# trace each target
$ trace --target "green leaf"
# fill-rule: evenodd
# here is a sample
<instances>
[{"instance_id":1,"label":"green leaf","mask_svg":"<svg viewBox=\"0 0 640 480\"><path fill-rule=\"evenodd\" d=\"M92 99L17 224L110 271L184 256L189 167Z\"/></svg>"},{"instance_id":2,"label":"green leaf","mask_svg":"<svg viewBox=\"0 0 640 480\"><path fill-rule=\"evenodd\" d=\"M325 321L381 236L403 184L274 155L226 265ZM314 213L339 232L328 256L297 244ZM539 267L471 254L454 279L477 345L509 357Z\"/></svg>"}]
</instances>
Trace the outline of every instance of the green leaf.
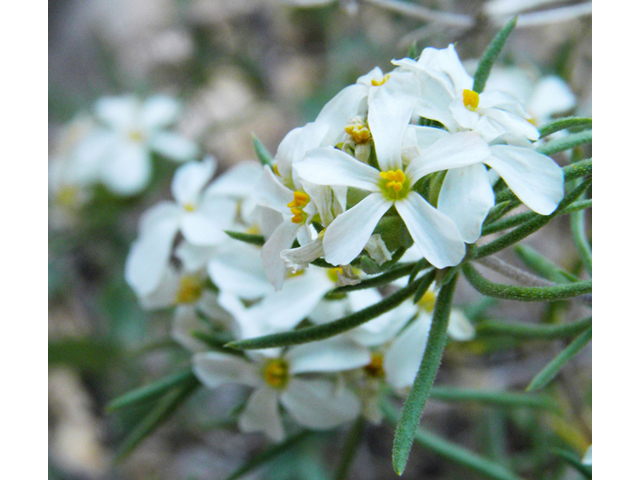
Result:
<instances>
[{"instance_id":1,"label":"green leaf","mask_svg":"<svg viewBox=\"0 0 640 480\"><path fill-rule=\"evenodd\" d=\"M249 234L240 232L229 231L225 230L224 232L232 238L238 240L251 244L261 246L266 242L264 236L260 235Z\"/></svg>"},{"instance_id":2,"label":"green leaf","mask_svg":"<svg viewBox=\"0 0 640 480\"><path fill-rule=\"evenodd\" d=\"M516 16L506 24L494 38L483 54L480 60L476 71L474 75L473 92L482 93L484 89L492 67L502 50L507 39L515 27L517 22L517 16Z\"/></svg>"},{"instance_id":3,"label":"green leaf","mask_svg":"<svg viewBox=\"0 0 640 480\"><path fill-rule=\"evenodd\" d=\"M66 365L84 371L98 373L104 372L111 368L117 368L118 362L122 357L122 351L118 346L109 341L79 338L77 339L63 339L50 341L48 347L48 362L50 367L61 365Z\"/></svg>"},{"instance_id":4,"label":"green leaf","mask_svg":"<svg viewBox=\"0 0 640 480\"><path fill-rule=\"evenodd\" d=\"M447 330L457 279L457 275L452 281L442 286L437 296L433 316L432 323L423 357L412 387L407 397L395 430L392 453L392 461L395 472L400 476L405 469L421 416L441 362L442 357L447 340Z\"/></svg>"},{"instance_id":5,"label":"green leaf","mask_svg":"<svg viewBox=\"0 0 640 480\"><path fill-rule=\"evenodd\" d=\"M311 435L312 431L304 431L278 444L268 448L259 454L254 456L247 462L225 480L236 480L258 468L263 466L296 446Z\"/></svg>"},{"instance_id":6,"label":"green leaf","mask_svg":"<svg viewBox=\"0 0 640 480\"><path fill-rule=\"evenodd\" d=\"M562 138L554 140L542 145L536 149L537 152L546 155L552 155L559 152L574 148L578 146L592 142L592 130L586 130L584 131L570 134Z\"/></svg>"},{"instance_id":7,"label":"green leaf","mask_svg":"<svg viewBox=\"0 0 640 480\"><path fill-rule=\"evenodd\" d=\"M574 275L565 271L542 255L530 246L521 244L514 246L514 251L523 262L530 268L543 277L557 283L563 283L580 281L580 279Z\"/></svg>"},{"instance_id":8,"label":"green leaf","mask_svg":"<svg viewBox=\"0 0 640 480\"><path fill-rule=\"evenodd\" d=\"M478 334L494 334L526 339L554 339L572 337L577 334L584 331L591 326L592 322L591 316L579 321L565 324L555 325L548 325L530 324L519 322L489 321L482 321L476 325L476 330Z\"/></svg>"},{"instance_id":9,"label":"green leaf","mask_svg":"<svg viewBox=\"0 0 640 480\"><path fill-rule=\"evenodd\" d=\"M504 299L522 301L555 301L591 293L592 283L590 280L552 286L540 287L525 287L503 284L492 283L485 278L468 263L463 265L462 270L467 280L477 291L486 296Z\"/></svg>"},{"instance_id":10,"label":"green leaf","mask_svg":"<svg viewBox=\"0 0 640 480\"><path fill-rule=\"evenodd\" d=\"M374 277L365 279L356 285L348 285L336 288L329 294L342 293L371 288L386 285L399 278L401 278L410 274L417 268L416 264L420 262L410 263L398 264L384 273ZM424 269L429 265L425 263L420 270Z\"/></svg>"},{"instance_id":11,"label":"green leaf","mask_svg":"<svg viewBox=\"0 0 640 480\"><path fill-rule=\"evenodd\" d=\"M413 298L413 303L416 304L420 301L427 291L435 279L437 273L434 269L433 275L426 275L422 278L416 291Z\"/></svg>"},{"instance_id":12,"label":"green leaf","mask_svg":"<svg viewBox=\"0 0 640 480\"><path fill-rule=\"evenodd\" d=\"M155 399L168 391L172 389L191 382L195 379L194 373L189 369L164 378L145 386L123 395L109 402L106 407L106 411L110 412L136 404L146 402Z\"/></svg>"},{"instance_id":13,"label":"green leaf","mask_svg":"<svg viewBox=\"0 0 640 480\"><path fill-rule=\"evenodd\" d=\"M475 258L481 258L491 255L516 243L530 235L544 226L557 216L560 215L565 208L574 202L588 189L591 184L591 179L587 179L581 184L565 196L554 212L549 215L538 215L517 228L497 239L485 245L478 247Z\"/></svg>"},{"instance_id":14,"label":"green leaf","mask_svg":"<svg viewBox=\"0 0 640 480\"><path fill-rule=\"evenodd\" d=\"M352 329L373 319L395 308L412 295L418 287L422 277L385 298L379 302L364 309L346 316L340 319L324 324L301 328L297 330L232 342L226 345L230 348L243 349L258 349L296 345L326 339ZM430 271L425 275L433 275L434 271Z\"/></svg>"},{"instance_id":15,"label":"green leaf","mask_svg":"<svg viewBox=\"0 0 640 480\"><path fill-rule=\"evenodd\" d=\"M486 391L471 389L467 389L448 387L433 387L431 393L431 399L452 402L472 402L501 407L520 407L549 410L556 413L560 413L559 407L551 398L540 395L534 395L523 393L518 393L498 391Z\"/></svg>"},{"instance_id":16,"label":"green leaf","mask_svg":"<svg viewBox=\"0 0 640 480\"><path fill-rule=\"evenodd\" d=\"M592 327L590 327L581 334L573 341L559 354L536 375L526 389L526 391L536 391L542 389L551 382L566 363L572 358L584 347L588 344L592 337Z\"/></svg>"},{"instance_id":17,"label":"green leaf","mask_svg":"<svg viewBox=\"0 0 640 480\"><path fill-rule=\"evenodd\" d=\"M520 480L522 479L500 464L479 455L465 448L431 433L421 428L417 428L415 434L415 438L418 443L427 449L436 453L454 462L477 472L488 478L498 480ZM381 406L384 416L393 424L398 424L399 415L396 410L389 400L386 399L381 402Z\"/></svg>"},{"instance_id":18,"label":"green leaf","mask_svg":"<svg viewBox=\"0 0 640 480\"><path fill-rule=\"evenodd\" d=\"M117 460L122 460L131 452L158 427L172 415L175 411L181 405L193 394L200 384L196 378L192 377L187 381L165 395L133 429L119 448L116 457Z\"/></svg>"},{"instance_id":19,"label":"green leaf","mask_svg":"<svg viewBox=\"0 0 640 480\"><path fill-rule=\"evenodd\" d=\"M542 138L561 130L568 129L584 129L588 128L591 129L592 125L592 119L584 117L564 117L548 122L539 128L540 138Z\"/></svg>"},{"instance_id":20,"label":"green leaf","mask_svg":"<svg viewBox=\"0 0 640 480\"><path fill-rule=\"evenodd\" d=\"M255 151L258 158L261 164L267 166L272 167L273 163L272 157L270 153L264 145L255 134L252 133L252 140Z\"/></svg>"},{"instance_id":21,"label":"green leaf","mask_svg":"<svg viewBox=\"0 0 640 480\"><path fill-rule=\"evenodd\" d=\"M592 275L592 251L591 246L587 238L585 230L585 214L584 210L571 213L570 221L572 236L579 255L589 275Z\"/></svg>"},{"instance_id":22,"label":"green leaf","mask_svg":"<svg viewBox=\"0 0 640 480\"><path fill-rule=\"evenodd\" d=\"M430 177L428 195L427 200L431 205L437 208L437 203L442 186L446 176L447 172L446 170L435 173L431 178Z\"/></svg>"},{"instance_id":23,"label":"green leaf","mask_svg":"<svg viewBox=\"0 0 640 480\"><path fill-rule=\"evenodd\" d=\"M557 448L551 448L551 453L556 455L560 457L575 468L579 472L587 479L592 479L592 466L590 465L583 464L580 458L577 457L574 453L570 452Z\"/></svg>"},{"instance_id":24,"label":"green leaf","mask_svg":"<svg viewBox=\"0 0 640 480\"><path fill-rule=\"evenodd\" d=\"M346 480L348 476L349 468L352 463L361 440L365 424L366 423L364 417L360 416L353 424L349 432L342 448L342 455L334 476L334 480Z\"/></svg>"}]
</instances>

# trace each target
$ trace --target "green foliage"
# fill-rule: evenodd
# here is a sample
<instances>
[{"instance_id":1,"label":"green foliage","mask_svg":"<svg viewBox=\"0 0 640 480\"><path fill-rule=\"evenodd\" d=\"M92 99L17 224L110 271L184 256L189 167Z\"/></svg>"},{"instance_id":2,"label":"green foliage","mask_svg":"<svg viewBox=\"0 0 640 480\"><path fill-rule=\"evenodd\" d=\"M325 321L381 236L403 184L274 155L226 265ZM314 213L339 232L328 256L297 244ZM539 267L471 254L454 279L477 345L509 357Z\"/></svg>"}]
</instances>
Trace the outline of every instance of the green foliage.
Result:
<instances>
[{"instance_id":1,"label":"green foliage","mask_svg":"<svg viewBox=\"0 0 640 480\"><path fill-rule=\"evenodd\" d=\"M260 140L255 134L252 134L252 140L255 151L258 158L261 164L268 166L272 169L273 163L273 159L270 153Z\"/></svg>"},{"instance_id":2,"label":"green foliage","mask_svg":"<svg viewBox=\"0 0 640 480\"><path fill-rule=\"evenodd\" d=\"M592 130L586 130L584 131L570 134L565 137L551 141L537 148L537 152L547 155L551 155L592 142Z\"/></svg>"},{"instance_id":3,"label":"green foliage","mask_svg":"<svg viewBox=\"0 0 640 480\"><path fill-rule=\"evenodd\" d=\"M549 325L529 324L520 322L490 321L483 321L476 325L476 330L478 334L493 335L501 335L524 339L545 339L552 340L562 338L571 337L579 333L584 331L591 326L592 321L591 316L582 320L570 323L557 325Z\"/></svg>"},{"instance_id":4,"label":"green foliage","mask_svg":"<svg viewBox=\"0 0 640 480\"><path fill-rule=\"evenodd\" d=\"M261 246L265 243L265 238L261 235L250 234L239 232L229 231L225 230L225 233L232 238L249 244Z\"/></svg>"},{"instance_id":5,"label":"green foliage","mask_svg":"<svg viewBox=\"0 0 640 480\"><path fill-rule=\"evenodd\" d=\"M515 17L507 23L494 38L483 54L480 60L474 76L473 90L478 93L482 93L484 89L492 67L502 50L507 39L515 27L517 22L517 17Z\"/></svg>"},{"instance_id":6,"label":"green foliage","mask_svg":"<svg viewBox=\"0 0 640 480\"><path fill-rule=\"evenodd\" d=\"M553 120L544 125L539 128L540 138L542 138L561 130L567 129L576 130L591 129L592 125L592 118L576 117L565 117Z\"/></svg>"}]
</instances>

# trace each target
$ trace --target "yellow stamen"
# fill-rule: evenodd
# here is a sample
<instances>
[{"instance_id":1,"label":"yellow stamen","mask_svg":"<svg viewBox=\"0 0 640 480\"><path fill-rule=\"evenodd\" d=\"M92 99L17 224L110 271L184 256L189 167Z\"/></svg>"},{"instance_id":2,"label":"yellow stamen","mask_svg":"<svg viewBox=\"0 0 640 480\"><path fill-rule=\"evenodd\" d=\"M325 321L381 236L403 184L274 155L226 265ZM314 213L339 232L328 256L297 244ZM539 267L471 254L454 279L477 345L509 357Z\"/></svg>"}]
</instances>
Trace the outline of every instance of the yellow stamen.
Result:
<instances>
[{"instance_id":1,"label":"yellow stamen","mask_svg":"<svg viewBox=\"0 0 640 480\"><path fill-rule=\"evenodd\" d=\"M406 197L409 192L410 186L405 174L402 170L399 169L395 171L380 172L379 175L383 180L380 185L383 193L389 200L398 200Z\"/></svg>"},{"instance_id":2,"label":"yellow stamen","mask_svg":"<svg viewBox=\"0 0 640 480\"><path fill-rule=\"evenodd\" d=\"M371 81L372 86L380 86L384 84L388 79L390 75L389 74L385 74L381 80L373 79Z\"/></svg>"},{"instance_id":3,"label":"yellow stamen","mask_svg":"<svg viewBox=\"0 0 640 480\"><path fill-rule=\"evenodd\" d=\"M273 169L274 173L278 176L281 176L278 169L277 164L274 163L273 165Z\"/></svg>"},{"instance_id":4,"label":"yellow stamen","mask_svg":"<svg viewBox=\"0 0 640 480\"><path fill-rule=\"evenodd\" d=\"M128 134L128 138L133 142L141 142L144 138L144 134L139 130L130 130Z\"/></svg>"},{"instance_id":5,"label":"yellow stamen","mask_svg":"<svg viewBox=\"0 0 640 480\"><path fill-rule=\"evenodd\" d=\"M176 302L179 304L185 304L192 303L200 298L202 295L204 288L202 280L192 275L186 275L181 278L180 282L180 286L176 296Z\"/></svg>"},{"instance_id":6,"label":"yellow stamen","mask_svg":"<svg viewBox=\"0 0 640 480\"><path fill-rule=\"evenodd\" d=\"M343 274L343 269L340 267L335 268L327 269L326 271L329 278L332 282L337 283L339 279L338 274Z\"/></svg>"},{"instance_id":7,"label":"yellow stamen","mask_svg":"<svg viewBox=\"0 0 640 480\"><path fill-rule=\"evenodd\" d=\"M350 120L345 128L345 132L350 135L353 140L356 144L363 144L367 142L371 139L371 133L366 124L364 120L361 116L356 116Z\"/></svg>"},{"instance_id":8,"label":"yellow stamen","mask_svg":"<svg viewBox=\"0 0 640 480\"><path fill-rule=\"evenodd\" d=\"M471 110L477 110L479 103L479 94L473 90L463 89L463 102L465 106Z\"/></svg>"},{"instance_id":9,"label":"yellow stamen","mask_svg":"<svg viewBox=\"0 0 640 480\"><path fill-rule=\"evenodd\" d=\"M293 195L294 198L293 201L288 203L287 207L291 209L293 216L291 220L294 223L303 223L306 219L307 215L302 209L309 203L310 199L309 195L303 192L295 191Z\"/></svg>"},{"instance_id":10,"label":"yellow stamen","mask_svg":"<svg viewBox=\"0 0 640 480\"><path fill-rule=\"evenodd\" d=\"M188 212L192 212L195 211L196 208L194 204L190 203L186 203L188 204L183 205L184 210Z\"/></svg>"},{"instance_id":11,"label":"yellow stamen","mask_svg":"<svg viewBox=\"0 0 640 480\"><path fill-rule=\"evenodd\" d=\"M271 359L267 361L263 368L263 376L267 384L272 387L279 389L283 389L289 381L288 364L284 359L279 358L275 359Z\"/></svg>"},{"instance_id":12,"label":"yellow stamen","mask_svg":"<svg viewBox=\"0 0 640 480\"><path fill-rule=\"evenodd\" d=\"M383 363L384 363L384 357L382 353L378 352L371 353L371 360L369 364L364 367L365 372L370 376L374 378L384 378L385 374Z\"/></svg>"}]
</instances>

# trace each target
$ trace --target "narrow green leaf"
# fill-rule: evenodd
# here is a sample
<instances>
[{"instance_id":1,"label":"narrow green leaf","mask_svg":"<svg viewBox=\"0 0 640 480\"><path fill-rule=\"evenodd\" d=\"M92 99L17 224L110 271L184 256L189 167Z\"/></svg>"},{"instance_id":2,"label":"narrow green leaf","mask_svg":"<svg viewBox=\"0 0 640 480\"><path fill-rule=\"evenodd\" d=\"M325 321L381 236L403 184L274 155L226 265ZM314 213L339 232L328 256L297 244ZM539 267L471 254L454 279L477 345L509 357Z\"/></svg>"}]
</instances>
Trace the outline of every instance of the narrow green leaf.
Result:
<instances>
[{"instance_id":1,"label":"narrow green leaf","mask_svg":"<svg viewBox=\"0 0 640 480\"><path fill-rule=\"evenodd\" d=\"M570 134L562 138L549 141L549 142L538 147L536 151L545 155L552 155L556 153L577 147L584 144L591 143L592 141L592 130L586 130L584 131Z\"/></svg>"},{"instance_id":2,"label":"narrow green leaf","mask_svg":"<svg viewBox=\"0 0 640 480\"><path fill-rule=\"evenodd\" d=\"M379 275L374 277L365 279L356 285L348 285L336 288L330 293L343 293L386 285L395 280L411 274L417 267L417 262L399 264ZM424 269L429 265L425 262L423 267L420 270Z\"/></svg>"},{"instance_id":3,"label":"narrow green leaf","mask_svg":"<svg viewBox=\"0 0 640 480\"><path fill-rule=\"evenodd\" d=\"M507 39L515 27L517 22L517 17L515 17L506 24L494 38L483 54L480 60L474 76L473 90L478 93L482 93L484 89L492 67L502 50Z\"/></svg>"},{"instance_id":4,"label":"narrow green leaf","mask_svg":"<svg viewBox=\"0 0 640 480\"><path fill-rule=\"evenodd\" d=\"M219 336L199 331L193 331L190 335L204 343L213 350L224 353L234 355L241 355L242 357L242 352L232 349L224 347L230 340L229 335Z\"/></svg>"},{"instance_id":5,"label":"narrow green leaf","mask_svg":"<svg viewBox=\"0 0 640 480\"><path fill-rule=\"evenodd\" d=\"M577 200L591 184L591 179L587 179L581 184L565 196L554 212L549 215L538 215L512 231L493 241L477 248L477 250L475 258L481 258L491 255L508 247L516 243L530 235L544 226L557 216L560 215L565 208Z\"/></svg>"},{"instance_id":6,"label":"narrow green leaf","mask_svg":"<svg viewBox=\"0 0 640 480\"><path fill-rule=\"evenodd\" d=\"M304 431L278 444L268 448L259 454L253 457L231 475L225 480L236 480L264 465L271 461L298 445L311 435L312 431Z\"/></svg>"},{"instance_id":7,"label":"narrow green leaf","mask_svg":"<svg viewBox=\"0 0 640 480\"><path fill-rule=\"evenodd\" d=\"M413 303L416 304L420 301L427 291L435 279L437 271L433 270L433 275L425 275L420 282L418 287L414 295L413 299Z\"/></svg>"},{"instance_id":8,"label":"narrow green leaf","mask_svg":"<svg viewBox=\"0 0 640 480\"><path fill-rule=\"evenodd\" d=\"M515 194L513 194L513 199L511 200L500 201L496 200L496 204L490 209L484 221L485 225L495 221L500 218L507 213L517 207L521 203L520 200L515 197Z\"/></svg>"},{"instance_id":9,"label":"narrow green leaf","mask_svg":"<svg viewBox=\"0 0 640 480\"><path fill-rule=\"evenodd\" d=\"M429 182L429 186L428 195L427 199L429 203L435 207L437 207L437 202L439 197L440 191L444 181L447 171L446 170L435 173L432 177Z\"/></svg>"},{"instance_id":10,"label":"narrow green leaf","mask_svg":"<svg viewBox=\"0 0 640 480\"><path fill-rule=\"evenodd\" d=\"M525 264L541 276L557 283L563 283L580 281L580 279L574 275L565 271L542 255L534 249L527 245L519 244L514 246L514 251Z\"/></svg>"},{"instance_id":11,"label":"narrow green leaf","mask_svg":"<svg viewBox=\"0 0 640 480\"><path fill-rule=\"evenodd\" d=\"M579 472L587 479L592 479L592 465L587 465L582 463L581 459L571 452L566 451L558 448L551 448L551 453L556 455L560 457L575 468Z\"/></svg>"},{"instance_id":12,"label":"narrow green leaf","mask_svg":"<svg viewBox=\"0 0 640 480\"><path fill-rule=\"evenodd\" d=\"M353 424L353 425L349 432L342 448L342 455L334 476L334 480L347 480L349 469L352 463L359 445L362 439L362 435L366 421L361 415Z\"/></svg>"},{"instance_id":13,"label":"narrow green leaf","mask_svg":"<svg viewBox=\"0 0 640 480\"><path fill-rule=\"evenodd\" d=\"M555 301L586 294L591 292L592 284L591 280L545 287L525 287L503 284L492 283L485 278L468 263L463 265L462 270L466 278L469 282L477 291L486 296L511 300L524 301Z\"/></svg>"},{"instance_id":14,"label":"narrow green leaf","mask_svg":"<svg viewBox=\"0 0 640 480\"><path fill-rule=\"evenodd\" d=\"M421 278L415 281L385 298L381 301L362 310L325 324L302 328L292 331L268 335L229 343L226 347L240 349L258 349L296 345L326 339L352 329L377 317L395 308L414 293L419 285ZM424 276L434 274L429 272Z\"/></svg>"},{"instance_id":15,"label":"narrow green leaf","mask_svg":"<svg viewBox=\"0 0 640 480\"><path fill-rule=\"evenodd\" d=\"M414 268L411 272L407 281L407 283L410 283L415 280L415 279L420 271L428 266L428 261L427 263L426 259L422 258L414 264Z\"/></svg>"},{"instance_id":16,"label":"narrow green leaf","mask_svg":"<svg viewBox=\"0 0 640 480\"><path fill-rule=\"evenodd\" d=\"M251 244L261 246L265 243L265 239L263 235L246 234L248 233L229 231L225 230L224 232L232 238L238 240Z\"/></svg>"},{"instance_id":17,"label":"narrow green leaf","mask_svg":"<svg viewBox=\"0 0 640 480\"><path fill-rule=\"evenodd\" d=\"M565 183L571 180L590 175L592 174L592 161L591 157L586 159L582 160L563 167L563 170Z\"/></svg>"},{"instance_id":18,"label":"narrow green leaf","mask_svg":"<svg viewBox=\"0 0 640 480\"><path fill-rule=\"evenodd\" d=\"M105 408L107 412L110 412L136 404L146 402L150 400L155 399L170 390L185 384L190 383L196 378L189 368L174 375L168 376L150 384L127 393L109 402Z\"/></svg>"},{"instance_id":19,"label":"narrow green leaf","mask_svg":"<svg viewBox=\"0 0 640 480\"><path fill-rule=\"evenodd\" d=\"M499 463L492 461L456 444L431 433L421 428L417 428L415 434L415 438L418 443L427 449L436 453L456 463L479 473L488 478L498 480L522 480L516 475ZM394 407L388 399L381 401L381 408L383 413L390 423L395 424L399 424L399 415Z\"/></svg>"},{"instance_id":20,"label":"narrow green leaf","mask_svg":"<svg viewBox=\"0 0 640 480\"><path fill-rule=\"evenodd\" d=\"M447 330L457 279L457 275L452 281L442 286L437 296L433 316L432 323L423 357L413 385L407 397L395 430L392 453L392 461L395 472L400 476L405 469L421 416L441 362L442 357L447 340Z\"/></svg>"},{"instance_id":21,"label":"narrow green leaf","mask_svg":"<svg viewBox=\"0 0 640 480\"><path fill-rule=\"evenodd\" d=\"M273 161L272 157L270 153L264 145L255 134L252 133L252 140L255 151L257 156L259 160L262 165L266 165L272 168Z\"/></svg>"},{"instance_id":22,"label":"narrow green leaf","mask_svg":"<svg viewBox=\"0 0 640 480\"><path fill-rule=\"evenodd\" d=\"M540 138L542 138L561 130L568 129L574 129L578 128L583 129L587 128L591 129L592 125L592 119L584 117L564 117L548 122L539 128Z\"/></svg>"},{"instance_id":23,"label":"narrow green leaf","mask_svg":"<svg viewBox=\"0 0 640 480\"><path fill-rule=\"evenodd\" d=\"M522 393L518 393L499 391L484 391L480 390L446 387L433 387L431 394L431 398L435 400L454 402L472 402L501 407L522 407L547 410L559 413L559 406L550 398L545 396Z\"/></svg>"},{"instance_id":24,"label":"narrow green leaf","mask_svg":"<svg viewBox=\"0 0 640 480\"><path fill-rule=\"evenodd\" d=\"M154 407L131 432L119 448L116 457L117 460L122 460L130 453L159 426L181 405L193 394L200 384L195 377L188 382L171 391L157 403Z\"/></svg>"},{"instance_id":25,"label":"narrow green leaf","mask_svg":"<svg viewBox=\"0 0 640 480\"><path fill-rule=\"evenodd\" d=\"M479 334L493 334L528 339L554 339L572 337L577 334L584 331L591 326L592 322L591 316L579 321L565 324L555 325L548 325L530 324L519 322L489 321L482 321L476 325L476 332Z\"/></svg>"},{"instance_id":26,"label":"narrow green leaf","mask_svg":"<svg viewBox=\"0 0 640 480\"><path fill-rule=\"evenodd\" d=\"M573 239L580 257L589 275L592 275L592 251L591 246L587 238L585 228L585 211L576 211L578 212L571 213L570 222Z\"/></svg>"},{"instance_id":27,"label":"narrow green leaf","mask_svg":"<svg viewBox=\"0 0 640 480\"><path fill-rule=\"evenodd\" d=\"M536 375L526 389L526 391L536 391L542 389L552 381L564 365L580 351L584 347L588 344L592 337L592 327L590 327L581 334L573 341L541 371Z\"/></svg>"}]
</instances>

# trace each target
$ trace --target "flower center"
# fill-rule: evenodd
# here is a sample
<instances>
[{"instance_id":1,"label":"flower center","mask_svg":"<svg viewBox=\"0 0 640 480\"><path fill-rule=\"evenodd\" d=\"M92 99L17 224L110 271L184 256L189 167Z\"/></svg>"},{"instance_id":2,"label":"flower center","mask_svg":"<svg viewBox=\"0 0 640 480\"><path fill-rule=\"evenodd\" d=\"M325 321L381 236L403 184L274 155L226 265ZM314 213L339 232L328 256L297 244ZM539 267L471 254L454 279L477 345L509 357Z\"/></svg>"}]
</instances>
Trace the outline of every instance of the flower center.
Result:
<instances>
[{"instance_id":1,"label":"flower center","mask_svg":"<svg viewBox=\"0 0 640 480\"><path fill-rule=\"evenodd\" d=\"M307 219L307 215L302 209L309 203L310 199L309 195L303 192L295 191L293 201L287 204L287 207L290 208L291 212L293 216L291 220L294 223L302 223Z\"/></svg>"},{"instance_id":2,"label":"flower center","mask_svg":"<svg viewBox=\"0 0 640 480\"><path fill-rule=\"evenodd\" d=\"M366 373L373 378L384 378L385 374L384 367L383 368L384 357L382 353L378 352L371 353L371 360L369 364L364 367Z\"/></svg>"},{"instance_id":3,"label":"flower center","mask_svg":"<svg viewBox=\"0 0 640 480\"><path fill-rule=\"evenodd\" d=\"M144 136L143 132L137 129L133 129L128 132L128 137L130 141L138 143L139 142L143 141L144 137Z\"/></svg>"},{"instance_id":4,"label":"flower center","mask_svg":"<svg viewBox=\"0 0 640 480\"><path fill-rule=\"evenodd\" d=\"M340 267L335 267L337 268L331 268L326 270L327 275L330 280L335 283L337 283L339 279L339 278L338 274L342 274L344 270Z\"/></svg>"},{"instance_id":5,"label":"flower center","mask_svg":"<svg viewBox=\"0 0 640 480\"><path fill-rule=\"evenodd\" d=\"M180 285L176 297L176 302L179 304L185 304L192 303L201 297L204 289L203 282L198 278L192 275L185 275L180 280Z\"/></svg>"},{"instance_id":6,"label":"flower center","mask_svg":"<svg viewBox=\"0 0 640 480\"><path fill-rule=\"evenodd\" d=\"M350 120L345 128L346 133L350 135L353 140L356 144L361 144L365 143L371 139L371 133L360 116L357 116Z\"/></svg>"},{"instance_id":7,"label":"flower center","mask_svg":"<svg viewBox=\"0 0 640 480\"><path fill-rule=\"evenodd\" d=\"M388 74L387 74L383 76L381 80L373 79L371 81L372 86L380 86L384 84L388 79L390 75Z\"/></svg>"},{"instance_id":8,"label":"flower center","mask_svg":"<svg viewBox=\"0 0 640 480\"><path fill-rule=\"evenodd\" d=\"M390 200L398 200L404 198L408 195L410 188L410 183L402 170L398 169L394 171L390 170L385 172L380 172L381 181L380 182L380 187L383 195Z\"/></svg>"},{"instance_id":9,"label":"flower center","mask_svg":"<svg viewBox=\"0 0 640 480\"><path fill-rule=\"evenodd\" d=\"M436 296L434 292L429 289L422 297L418 302L418 306L427 312L432 312L435 306Z\"/></svg>"},{"instance_id":10,"label":"flower center","mask_svg":"<svg viewBox=\"0 0 640 480\"><path fill-rule=\"evenodd\" d=\"M184 210L188 212L194 212L196 209L195 205L192 203L187 203L183 205Z\"/></svg>"},{"instance_id":11,"label":"flower center","mask_svg":"<svg viewBox=\"0 0 640 480\"><path fill-rule=\"evenodd\" d=\"M276 359L271 359L266 362L263 368L262 373L266 383L273 388L282 389L286 386L289 380L289 367L287 362L284 359L278 358Z\"/></svg>"},{"instance_id":12,"label":"flower center","mask_svg":"<svg viewBox=\"0 0 640 480\"><path fill-rule=\"evenodd\" d=\"M63 186L57 193L55 198L57 203L63 207L67 208L71 208L75 207L78 201L78 189L73 186Z\"/></svg>"},{"instance_id":13,"label":"flower center","mask_svg":"<svg viewBox=\"0 0 640 480\"><path fill-rule=\"evenodd\" d=\"M478 108L479 102L479 94L473 90L463 89L463 102L466 107L474 112Z\"/></svg>"}]
</instances>

